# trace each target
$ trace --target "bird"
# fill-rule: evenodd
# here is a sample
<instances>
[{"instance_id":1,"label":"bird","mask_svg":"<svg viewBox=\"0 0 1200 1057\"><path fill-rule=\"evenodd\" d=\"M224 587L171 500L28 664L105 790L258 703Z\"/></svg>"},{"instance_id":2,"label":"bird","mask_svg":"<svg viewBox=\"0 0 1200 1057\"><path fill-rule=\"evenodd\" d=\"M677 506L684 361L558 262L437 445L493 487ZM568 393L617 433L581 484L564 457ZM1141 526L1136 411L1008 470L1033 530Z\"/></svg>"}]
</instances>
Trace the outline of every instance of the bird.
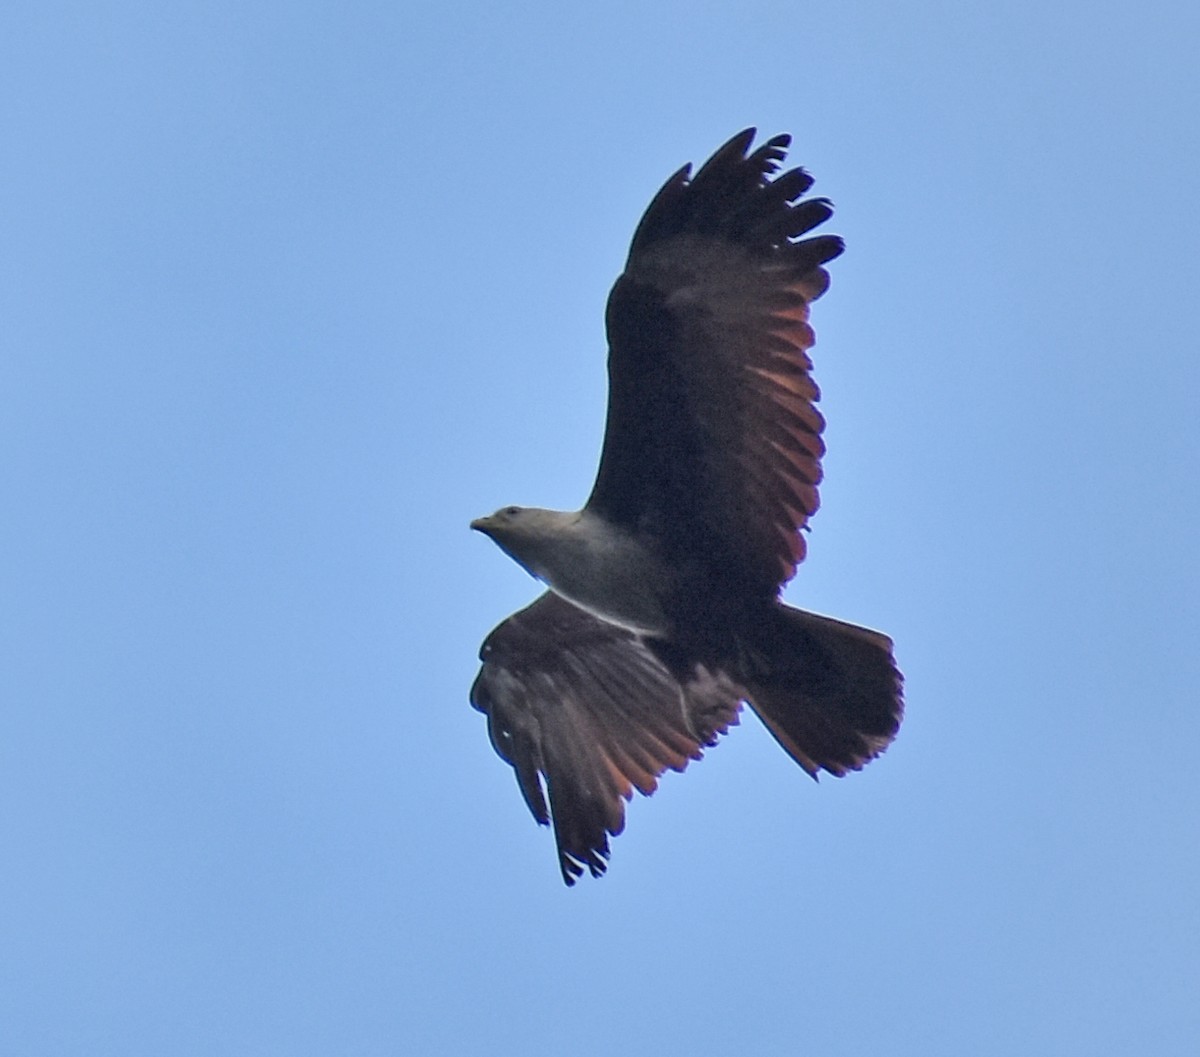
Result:
<instances>
[{"instance_id":1,"label":"bird","mask_svg":"<svg viewBox=\"0 0 1200 1057\"><path fill-rule=\"evenodd\" d=\"M750 127L731 138L694 172L686 164L668 179L645 210L606 306L609 387L605 433L594 487L577 512L510 506L470 522L547 588L533 603L502 621L483 641L470 703L486 716L492 747L514 770L524 801L538 824L552 825L562 879L570 887L585 873L603 875L634 790L649 797L667 769L681 771L737 723L743 704L749 705L789 756L815 780L821 770L838 777L861 768L893 742L903 717L902 679L888 635L788 605L779 595L807 554L804 532L818 508L824 424L809 352L815 343L808 310L830 285L825 265L844 251L840 236L809 233L833 216L829 199L805 196L814 181L802 167L779 173L792 137L780 134L751 149L758 132Z\"/></svg>"}]
</instances>

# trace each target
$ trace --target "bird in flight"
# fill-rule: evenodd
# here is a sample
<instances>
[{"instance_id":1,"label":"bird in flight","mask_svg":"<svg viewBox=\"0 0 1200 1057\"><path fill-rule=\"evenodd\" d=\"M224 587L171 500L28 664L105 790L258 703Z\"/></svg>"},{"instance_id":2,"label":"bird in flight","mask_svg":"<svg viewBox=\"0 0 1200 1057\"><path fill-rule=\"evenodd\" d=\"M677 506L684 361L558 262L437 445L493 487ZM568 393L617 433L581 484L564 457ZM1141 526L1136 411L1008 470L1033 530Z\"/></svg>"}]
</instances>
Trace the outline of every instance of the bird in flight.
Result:
<instances>
[{"instance_id":1,"label":"bird in flight","mask_svg":"<svg viewBox=\"0 0 1200 1057\"><path fill-rule=\"evenodd\" d=\"M482 666L469 698L486 717L493 747L514 769L523 797L537 822L553 825L562 877L570 886L586 871L601 876L634 789L649 796L666 768L681 771L734 724L743 703L749 704L787 753L810 775L856 771L884 750L896 734L902 717L901 679L886 635L783 604L778 595L806 554L803 530L818 507L824 420L816 408L819 392L811 374L809 307L829 286L825 265L843 251L840 237L807 234L833 215L828 199L803 196L813 181L800 167L776 176L791 137L778 135L751 151L756 130L747 128L724 145L693 176L685 165L657 193L636 229L625 268L611 291L606 310L609 387L606 429L597 478L583 509L570 512L511 506L471 523L549 589L491 631L481 649Z\"/></svg>"}]
</instances>

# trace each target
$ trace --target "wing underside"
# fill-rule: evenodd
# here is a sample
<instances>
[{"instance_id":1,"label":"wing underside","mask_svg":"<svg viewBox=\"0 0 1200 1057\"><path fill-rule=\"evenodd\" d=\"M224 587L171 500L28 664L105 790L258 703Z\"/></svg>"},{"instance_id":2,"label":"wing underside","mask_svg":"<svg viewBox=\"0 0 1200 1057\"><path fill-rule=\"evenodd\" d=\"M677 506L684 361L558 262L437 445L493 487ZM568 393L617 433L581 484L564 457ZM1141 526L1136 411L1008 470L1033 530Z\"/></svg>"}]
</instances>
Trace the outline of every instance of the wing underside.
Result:
<instances>
[{"instance_id":1,"label":"wing underside","mask_svg":"<svg viewBox=\"0 0 1200 1057\"><path fill-rule=\"evenodd\" d=\"M635 789L648 796L666 769L681 771L737 719L742 691L724 676L696 665L685 682L676 679L640 637L596 618L548 592L530 606L510 616L489 635L481 652L482 668L471 692L471 703L488 716L489 733L496 752L512 766L529 809L540 824L553 824L563 878L570 885L587 869L596 877L606 870L610 838L623 830L626 804Z\"/></svg>"},{"instance_id":2,"label":"wing underside","mask_svg":"<svg viewBox=\"0 0 1200 1057\"><path fill-rule=\"evenodd\" d=\"M804 557L805 543L799 531L818 508L824 421L815 407L819 396L808 353L814 342L807 309L829 284L823 265L842 251L841 240L833 236L801 237L832 214L827 199L800 199L812 180L799 168L772 180L789 140L778 136L748 155L753 129L723 147L692 179L683 169L657 194L635 236L626 269L612 290L607 313L610 391L605 443L589 507L630 530L654 533L671 559L705 562L729 586L760 595L774 595Z\"/></svg>"}]
</instances>

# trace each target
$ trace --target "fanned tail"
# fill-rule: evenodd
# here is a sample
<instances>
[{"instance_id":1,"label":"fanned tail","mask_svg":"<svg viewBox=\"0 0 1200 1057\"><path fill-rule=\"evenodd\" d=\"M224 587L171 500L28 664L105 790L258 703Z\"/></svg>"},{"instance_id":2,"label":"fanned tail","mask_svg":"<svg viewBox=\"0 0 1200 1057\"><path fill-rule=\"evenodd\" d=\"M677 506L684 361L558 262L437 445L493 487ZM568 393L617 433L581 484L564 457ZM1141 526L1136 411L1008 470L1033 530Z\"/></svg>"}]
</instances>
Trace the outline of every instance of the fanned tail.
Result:
<instances>
[{"instance_id":1,"label":"fanned tail","mask_svg":"<svg viewBox=\"0 0 1200 1057\"><path fill-rule=\"evenodd\" d=\"M879 632L780 604L762 636L752 645L745 663L744 679L750 704L788 754L815 778L821 769L838 776L860 768L885 750L898 732L903 713L902 677L894 662L891 639Z\"/></svg>"}]
</instances>

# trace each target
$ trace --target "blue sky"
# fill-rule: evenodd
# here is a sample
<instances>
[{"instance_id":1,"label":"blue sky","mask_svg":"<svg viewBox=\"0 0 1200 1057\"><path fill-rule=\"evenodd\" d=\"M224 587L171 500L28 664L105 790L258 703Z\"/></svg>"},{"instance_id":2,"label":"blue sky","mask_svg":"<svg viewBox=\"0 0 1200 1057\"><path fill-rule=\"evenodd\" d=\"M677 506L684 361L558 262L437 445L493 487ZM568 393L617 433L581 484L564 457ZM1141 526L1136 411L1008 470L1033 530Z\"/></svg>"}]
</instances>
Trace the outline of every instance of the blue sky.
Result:
<instances>
[{"instance_id":1,"label":"blue sky","mask_svg":"<svg viewBox=\"0 0 1200 1057\"><path fill-rule=\"evenodd\" d=\"M1196 288L1200 15L1191 4L734 4L18 3L0 12L0 493L0 1035L12 1055L688 1054L1191 1056L1200 1044L1200 715ZM467 697L481 637L537 587L466 522L506 502L575 507L588 493L600 444L605 391L602 307L641 212L664 177L747 125L790 133L849 246L814 317L829 450L822 508L789 601L889 631L907 678L908 719L894 748L859 776L812 784L750 716L706 759L632 807L606 878L568 889Z\"/></svg>"}]
</instances>

